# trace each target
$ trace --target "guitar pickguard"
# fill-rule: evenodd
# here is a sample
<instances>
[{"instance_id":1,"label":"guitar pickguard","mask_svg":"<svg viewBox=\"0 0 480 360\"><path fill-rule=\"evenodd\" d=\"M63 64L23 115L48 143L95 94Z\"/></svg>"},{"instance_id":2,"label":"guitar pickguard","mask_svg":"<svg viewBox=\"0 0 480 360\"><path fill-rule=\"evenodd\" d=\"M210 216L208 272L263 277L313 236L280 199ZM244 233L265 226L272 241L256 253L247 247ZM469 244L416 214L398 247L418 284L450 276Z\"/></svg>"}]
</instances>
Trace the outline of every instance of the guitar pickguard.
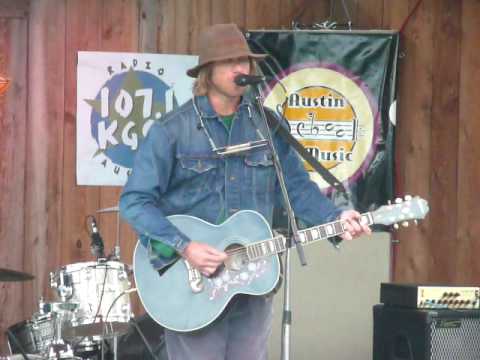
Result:
<instances>
[{"instance_id":1,"label":"guitar pickguard","mask_svg":"<svg viewBox=\"0 0 480 360\"><path fill-rule=\"evenodd\" d=\"M209 300L213 301L218 299L219 297L223 297L236 288L249 286L254 280L261 277L266 272L268 268L266 260L260 260L248 263L238 270L233 270L225 268L216 276L212 278L207 278L209 295Z\"/></svg>"}]
</instances>

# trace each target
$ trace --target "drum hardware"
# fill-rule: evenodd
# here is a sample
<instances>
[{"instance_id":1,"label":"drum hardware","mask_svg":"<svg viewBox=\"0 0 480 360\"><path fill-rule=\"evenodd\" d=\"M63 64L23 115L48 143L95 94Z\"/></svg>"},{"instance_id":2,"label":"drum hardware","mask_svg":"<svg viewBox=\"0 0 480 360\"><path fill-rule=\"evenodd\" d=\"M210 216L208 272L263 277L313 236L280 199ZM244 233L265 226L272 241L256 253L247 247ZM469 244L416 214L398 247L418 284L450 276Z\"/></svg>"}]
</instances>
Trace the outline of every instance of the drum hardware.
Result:
<instances>
[{"instance_id":1,"label":"drum hardware","mask_svg":"<svg viewBox=\"0 0 480 360\"><path fill-rule=\"evenodd\" d=\"M117 204L117 206L101 209L100 209L96 211L98 214L115 212L116 214L116 235L115 240L116 238L114 249L112 254L108 256L109 261L110 260L115 260L119 261L120 259L120 227L121 221L119 207Z\"/></svg>"},{"instance_id":2,"label":"drum hardware","mask_svg":"<svg viewBox=\"0 0 480 360\"><path fill-rule=\"evenodd\" d=\"M39 301L39 311L33 314L31 319L16 324L7 330L8 345L11 353L32 354L38 355L45 359L75 359L69 345L63 341L61 333L62 327L76 308L76 304L54 303L45 303L42 297Z\"/></svg>"},{"instance_id":3,"label":"drum hardware","mask_svg":"<svg viewBox=\"0 0 480 360\"><path fill-rule=\"evenodd\" d=\"M48 303L44 302L43 298L40 298L39 305L39 312L34 315L34 319L36 319L34 327L41 338L43 343L49 346L45 349L41 349L43 354L48 360L65 359L82 359L74 356L73 350L70 345L64 341L62 334L63 329L71 318L78 307L77 304L61 302L54 302ZM43 321L50 326L41 326Z\"/></svg>"},{"instance_id":4,"label":"drum hardware","mask_svg":"<svg viewBox=\"0 0 480 360\"><path fill-rule=\"evenodd\" d=\"M64 266L58 271L51 273L51 284L63 301L78 304L78 309L74 312L69 324L65 329L64 334L65 338L76 343L81 339L92 337L92 341L99 341L106 336L112 336L121 334L126 331L130 319L132 315L129 297L122 296L130 292L131 285L127 273L128 267L122 263L114 261L106 261L101 259L97 262L78 263ZM109 331L105 334L106 325Z\"/></svg>"},{"instance_id":5,"label":"drum hardware","mask_svg":"<svg viewBox=\"0 0 480 360\"><path fill-rule=\"evenodd\" d=\"M13 356L19 357L15 353L24 353L29 359L32 355L43 360L97 358L107 340L112 339L114 359L117 355L117 337L127 332L133 314L131 308L129 294L137 289L131 287L129 277L133 271L131 266L120 262L120 223L119 206L98 210L97 213L117 212L117 231L115 248L109 256L97 256L96 261L65 265L50 273L50 286L55 295L55 302L46 302L40 298L38 311L32 315L31 319L15 324L7 330L8 338L8 345ZM33 279L32 275L12 270L0 268L0 281L23 281Z\"/></svg>"},{"instance_id":6,"label":"drum hardware","mask_svg":"<svg viewBox=\"0 0 480 360\"><path fill-rule=\"evenodd\" d=\"M109 316L110 312L113 308L115 304L121 297L137 291L137 289L135 288L131 288L126 290L125 290L116 297L112 302L106 314L105 319L107 320ZM115 333L114 329L112 326L112 322L106 322L108 321L104 322L104 329L103 336L104 338L108 338L109 336L113 336L120 335ZM123 307L122 311L127 311L128 309L127 310L124 303L122 306ZM110 324L110 333L108 333L109 326ZM133 319L133 314L131 318L130 320Z\"/></svg>"}]
</instances>

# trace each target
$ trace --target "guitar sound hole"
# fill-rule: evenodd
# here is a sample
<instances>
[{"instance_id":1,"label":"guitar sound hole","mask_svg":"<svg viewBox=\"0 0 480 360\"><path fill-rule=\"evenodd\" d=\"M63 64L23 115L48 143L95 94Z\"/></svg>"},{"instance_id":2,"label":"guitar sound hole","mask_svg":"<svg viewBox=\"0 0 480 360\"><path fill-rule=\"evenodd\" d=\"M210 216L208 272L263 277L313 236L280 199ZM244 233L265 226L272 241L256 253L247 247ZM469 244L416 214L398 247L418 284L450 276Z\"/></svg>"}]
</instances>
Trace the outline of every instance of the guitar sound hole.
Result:
<instances>
[{"instance_id":1,"label":"guitar sound hole","mask_svg":"<svg viewBox=\"0 0 480 360\"><path fill-rule=\"evenodd\" d=\"M245 249L245 247L239 244L230 244L225 250L229 255L229 256L225 263L225 267L229 270L234 271L239 271L248 264L248 258Z\"/></svg>"},{"instance_id":2,"label":"guitar sound hole","mask_svg":"<svg viewBox=\"0 0 480 360\"><path fill-rule=\"evenodd\" d=\"M209 277L212 278L217 277L221 275L225 270L234 271L239 271L249 263L248 258L245 250L245 247L239 244L230 244L225 250L225 252L229 253L229 257L227 259L224 264L220 265L214 273Z\"/></svg>"}]
</instances>

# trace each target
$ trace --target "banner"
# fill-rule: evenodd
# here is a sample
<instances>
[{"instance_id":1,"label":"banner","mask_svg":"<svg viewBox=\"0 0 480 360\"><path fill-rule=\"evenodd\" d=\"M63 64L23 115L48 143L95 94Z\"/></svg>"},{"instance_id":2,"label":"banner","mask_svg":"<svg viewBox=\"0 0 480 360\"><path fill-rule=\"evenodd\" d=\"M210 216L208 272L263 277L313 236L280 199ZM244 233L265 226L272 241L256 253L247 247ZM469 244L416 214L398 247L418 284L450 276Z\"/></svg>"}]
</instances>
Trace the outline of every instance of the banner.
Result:
<instances>
[{"instance_id":1,"label":"banner","mask_svg":"<svg viewBox=\"0 0 480 360\"><path fill-rule=\"evenodd\" d=\"M303 144L316 159L344 184L349 194L348 200L336 192L306 163L307 169L318 186L339 205L346 205L347 201L358 210L365 211L383 204L393 197L393 173L395 114L395 91L396 69L399 36L395 32L351 31L251 31L246 34L251 48L257 53L265 53L270 56L260 64L260 69L267 78L267 85L264 89L265 105L283 115L288 120L292 135Z\"/></svg>"},{"instance_id":2,"label":"banner","mask_svg":"<svg viewBox=\"0 0 480 360\"><path fill-rule=\"evenodd\" d=\"M193 79L186 76L186 70L198 64L198 56L101 52L79 52L77 72L77 185L124 185L132 168L135 152L153 123L165 114L191 98Z\"/></svg>"}]
</instances>

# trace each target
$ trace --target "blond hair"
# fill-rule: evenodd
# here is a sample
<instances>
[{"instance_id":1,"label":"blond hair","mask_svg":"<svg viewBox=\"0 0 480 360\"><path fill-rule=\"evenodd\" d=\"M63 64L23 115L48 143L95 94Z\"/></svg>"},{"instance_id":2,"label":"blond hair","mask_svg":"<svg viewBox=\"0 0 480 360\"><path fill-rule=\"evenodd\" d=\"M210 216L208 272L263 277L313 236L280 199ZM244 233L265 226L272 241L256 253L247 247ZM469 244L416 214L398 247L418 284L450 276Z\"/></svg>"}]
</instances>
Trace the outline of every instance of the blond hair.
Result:
<instances>
[{"instance_id":1,"label":"blond hair","mask_svg":"<svg viewBox=\"0 0 480 360\"><path fill-rule=\"evenodd\" d=\"M208 93L211 83L211 75L213 67L215 62L211 62L206 64L198 70L198 74L194 82L192 90L195 96L204 96ZM250 74L256 74L257 68L256 61L249 57L250 65Z\"/></svg>"}]
</instances>

